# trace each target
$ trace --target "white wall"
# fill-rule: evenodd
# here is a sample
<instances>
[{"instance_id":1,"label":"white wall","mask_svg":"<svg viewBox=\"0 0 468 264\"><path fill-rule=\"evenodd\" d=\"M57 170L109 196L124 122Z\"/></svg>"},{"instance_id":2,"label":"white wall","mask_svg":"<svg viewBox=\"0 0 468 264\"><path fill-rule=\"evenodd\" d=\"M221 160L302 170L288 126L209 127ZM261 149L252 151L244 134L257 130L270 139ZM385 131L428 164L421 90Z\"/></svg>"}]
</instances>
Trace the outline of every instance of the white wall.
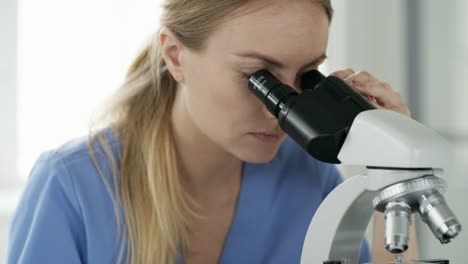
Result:
<instances>
[{"instance_id":1,"label":"white wall","mask_svg":"<svg viewBox=\"0 0 468 264\"><path fill-rule=\"evenodd\" d=\"M464 229L457 239L448 245L442 246L424 226L420 228L421 251L424 255L432 257L444 257L450 259L450 263L461 264L467 263L468 255L466 248L468 241L468 212L467 208L468 178L466 174L468 170L468 106L467 102L468 98L467 76L468 72L468 22L466 15L468 4L465 0L449 1L425 0L421 6L421 39L420 44L421 60L420 64L421 88L421 118L424 123L432 127L449 139L452 145L451 167L446 170L446 178L449 188L446 196L448 203L463 225Z\"/></svg>"},{"instance_id":2,"label":"white wall","mask_svg":"<svg viewBox=\"0 0 468 264\"><path fill-rule=\"evenodd\" d=\"M3 263L6 257L7 239L7 228L9 220L9 216L12 210L12 204L7 193L9 189L14 187L17 183L16 170L16 92L16 48L17 44L16 37L16 29L17 9L16 0L2 0L0 3L0 96L0 161L0 263Z\"/></svg>"},{"instance_id":3,"label":"white wall","mask_svg":"<svg viewBox=\"0 0 468 264\"><path fill-rule=\"evenodd\" d=\"M151 34L158 29L160 0L141 0L137 1L127 0L116 1L112 0L75 0L71 1L53 0L20 0L18 6L19 15L18 34L18 118L18 173L25 179L39 154L48 149L56 147L73 138L87 133L90 119L106 97L111 95L120 85L130 64Z\"/></svg>"},{"instance_id":4,"label":"white wall","mask_svg":"<svg viewBox=\"0 0 468 264\"><path fill-rule=\"evenodd\" d=\"M402 0L384 1L386 0L334 0L332 3L335 10L335 15L331 30L329 52L329 69L336 70L350 67L356 71L362 70L366 70L378 78L387 81L396 90L402 92L404 96L406 92L406 71L405 67L406 63L406 34L405 30L406 18L405 13L406 1Z\"/></svg>"},{"instance_id":5,"label":"white wall","mask_svg":"<svg viewBox=\"0 0 468 264\"><path fill-rule=\"evenodd\" d=\"M16 96L16 44L16 0L2 0L0 3L0 81L0 118L1 122L0 129L0 144L1 148L0 155L0 186L13 184L15 174L16 170L15 166L16 156Z\"/></svg>"}]
</instances>

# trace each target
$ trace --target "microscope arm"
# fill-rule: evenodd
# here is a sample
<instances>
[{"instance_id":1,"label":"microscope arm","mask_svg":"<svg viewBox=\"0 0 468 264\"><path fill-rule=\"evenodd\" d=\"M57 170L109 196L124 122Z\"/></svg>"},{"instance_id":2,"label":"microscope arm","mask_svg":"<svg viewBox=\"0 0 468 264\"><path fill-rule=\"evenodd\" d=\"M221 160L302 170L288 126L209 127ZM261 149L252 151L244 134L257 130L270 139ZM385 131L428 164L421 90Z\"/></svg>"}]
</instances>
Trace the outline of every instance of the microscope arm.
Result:
<instances>
[{"instance_id":1,"label":"microscope arm","mask_svg":"<svg viewBox=\"0 0 468 264\"><path fill-rule=\"evenodd\" d=\"M367 175L360 175L352 178L344 182L328 195L316 212L309 227L303 247L301 260L301 264L315 264L322 263L326 260L336 260L349 259L358 260L362 243L366 228L373 214L372 200L375 196L375 192L366 190L367 179Z\"/></svg>"}]
</instances>

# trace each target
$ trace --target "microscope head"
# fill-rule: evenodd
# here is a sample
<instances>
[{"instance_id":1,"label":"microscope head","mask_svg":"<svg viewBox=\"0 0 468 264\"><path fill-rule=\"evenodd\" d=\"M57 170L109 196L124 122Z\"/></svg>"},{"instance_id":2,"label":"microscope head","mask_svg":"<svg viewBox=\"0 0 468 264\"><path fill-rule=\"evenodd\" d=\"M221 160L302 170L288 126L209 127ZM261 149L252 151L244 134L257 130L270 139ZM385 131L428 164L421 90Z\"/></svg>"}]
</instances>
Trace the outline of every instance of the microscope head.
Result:
<instances>
[{"instance_id":1,"label":"microscope head","mask_svg":"<svg viewBox=\"0 0 468 264\"><path fill-rule=\"evenodd\" d=\"M315 69L304 74L301 80L301 93L283 83L267 70L261 69L250 76L248 86L251 92L259 98L270 112L278 119L280 127L294 140L312 156L317 159L329 163L341 163L337 156L353 121L358 114L364 111L376 108L360 94L349 86L340 78L333 76L326 77Z\"/></svg>"}]
</instances>

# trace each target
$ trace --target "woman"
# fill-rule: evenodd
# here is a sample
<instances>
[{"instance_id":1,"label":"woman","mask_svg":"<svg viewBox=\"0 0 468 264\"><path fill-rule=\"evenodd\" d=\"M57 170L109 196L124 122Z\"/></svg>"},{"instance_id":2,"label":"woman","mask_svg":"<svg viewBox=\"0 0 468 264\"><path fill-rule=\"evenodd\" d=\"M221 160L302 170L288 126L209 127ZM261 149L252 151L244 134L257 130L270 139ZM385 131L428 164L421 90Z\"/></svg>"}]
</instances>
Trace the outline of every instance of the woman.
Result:
<instances>
[{"instance_id":1,"label":"woman","mask_svg":"<svg viewBox=\"0 0 468 264\"><path fill-rule=\"evenodd\" d=\"M329 1L300 0L296 1L198 0L169 0L164 4L161 28L130 68L126 81L113 99L106 116L106 129L93 133L87 145L84 139L73 141L40 157L35 166L11 227L11 246L8 263L172 263L299 263L303 240L313 214L327 194L342 181L335 167L312 159L281 131L276 120L247 88L247 76L261 68L267 68L282 81L297 89L302 73L318 67L326 57L329 25L333 14ZM390 109L409 115L409 111L399 95L386 84L365 72L356 73L349 69L334 73L375 102L378 107ZM368 261L367 247L363 247L361 262Z\"/></svg>"}]
</instances>

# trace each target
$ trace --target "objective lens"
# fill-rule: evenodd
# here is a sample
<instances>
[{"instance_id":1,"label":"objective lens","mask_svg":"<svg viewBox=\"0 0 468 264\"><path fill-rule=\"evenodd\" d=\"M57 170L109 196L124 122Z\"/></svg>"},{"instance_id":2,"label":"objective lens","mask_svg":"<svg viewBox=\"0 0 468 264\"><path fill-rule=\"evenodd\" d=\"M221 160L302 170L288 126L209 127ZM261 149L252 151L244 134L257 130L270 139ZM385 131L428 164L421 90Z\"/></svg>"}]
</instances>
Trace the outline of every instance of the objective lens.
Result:
<instances>
[{"instance_id":1,"label":"objective lens","mask_svg":"<svg viewBox=\"0 0 468 264\"><path fill-rule=\"evenodd\" d=\"M389 202L386 207L385 212L385 242L386 248L389 252L394 253L402 253L407 250L408 246L409 236L409 228L411 224L411 207L407 204L403 202Z\"/></svg>"},{"instance_id":2,"label":"objective lens","mask_svg":"<svg viewBox=\"0 0 468 264\"><path fill-rule=\"evenodd\" d=\"M443 245L450 242L458 235L461 230L461 225L453 213L448 206L443 196L438 192L434 192L429 194L422 196L419 201L420 207L419 205L420 214L422 219L430 228L433 233L439 240Z\"/></svg>"}]
</instances>

